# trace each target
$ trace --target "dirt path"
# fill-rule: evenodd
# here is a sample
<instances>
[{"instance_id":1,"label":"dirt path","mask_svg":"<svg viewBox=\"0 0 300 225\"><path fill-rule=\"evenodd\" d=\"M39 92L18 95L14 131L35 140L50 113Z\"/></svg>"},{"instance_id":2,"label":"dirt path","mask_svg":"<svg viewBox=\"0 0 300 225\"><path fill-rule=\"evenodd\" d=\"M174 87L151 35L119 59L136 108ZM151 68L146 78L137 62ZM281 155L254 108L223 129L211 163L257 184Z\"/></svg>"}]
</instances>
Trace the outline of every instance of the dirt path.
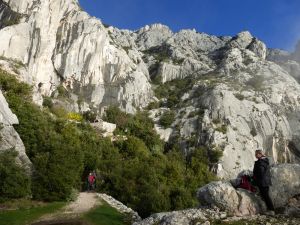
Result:
<instances>
[{"instance_id":1,"label":"dirt path","mask_svg":"<svg viewBox=\"0 0 300 225\"><path fill-rule=\"evenodd\" d=\"M87 212L97 205L101 204L100 198L98 197L96 193L81 192L78 197L76 201L72 202L66 206L58 212L53 214L49 214L44 216L40 218L37 222L33 223L33 225L48 224L61 224L57 221L66 220L77 218L82 214ZM56 223L52 223L56 221L58 222ZM65 224L69 224L70 223L65 223Z\"/></svg>"},{"instance_id":2,"label":"dirt path","mask_svg":"<svg viewBox=\"0 0 300 225\"><path fill-rule=\"evenodd\" d=\"M78 197L76 201L66 206L64 210L65 210L64 214L79 214L87 212L93 208L99 201L99 199L96 194L96 193L81 192Z\"/></svg>"}]
</instances>

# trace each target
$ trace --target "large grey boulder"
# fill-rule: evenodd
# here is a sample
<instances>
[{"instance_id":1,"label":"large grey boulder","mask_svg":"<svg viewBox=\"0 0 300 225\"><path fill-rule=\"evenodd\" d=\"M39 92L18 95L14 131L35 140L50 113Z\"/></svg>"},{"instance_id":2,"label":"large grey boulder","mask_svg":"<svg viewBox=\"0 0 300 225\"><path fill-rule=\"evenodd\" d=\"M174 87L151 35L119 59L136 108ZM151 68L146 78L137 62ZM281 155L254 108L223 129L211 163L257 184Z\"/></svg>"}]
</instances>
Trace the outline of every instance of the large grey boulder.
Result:
<instances>
[{"instance_id":1,"label":"large grey boulder","mask_svg":"<svg viewBox=\"0 0 300 225\"><path fill-rule=\"evenodd\" d=\"M275 207L282 207L286 205L289 199L290 199L295 196L300 194L300 164L282 164L271 168L272 181L272 185L270 188L270 195L274 202Z\"/></svg>"},{"instance_id":2,"label":"large grey boulder","mask_svg":"<svg viewBox=\"0 0 300 225\"><path fill-rule=\"evenodd\" d=\"M235 189L230 182L222 181L210 183L199 189L197 193L198 199L201 205L207 205L211 207L217 207L234 215L239 216L253 215L264 212L266 208L265 204L259 196L246 190L240 189ZM300 194L300 165L296 164L282 164L271 168L272 180L273 185L270 188L270 196L273 200L275 208L286 206L292 197Z\"/></svg>"},{"instance_id":3,"label":"large grey boulder","mask_svg":"<svg viewBox=\"0 0 300 225\"><path fill-rule=\"evenodd\" d=\"M218 181L219 182L214 182L207 185L203 187L198 190L197 194L200 204L205 205L212 207L217 207L223 210L228 212L233 215L237 216L254 215L259 213L265 210L262 200L255 196L254 194L242 189L235 189L230 182Z\"/></svg>"},{"instance_id":4,"label":"large grey boulder","mask_svg":"<svg viewBox=\"0 0 300 225\"><path fill-rule=\"evenodd\" d=\"M0 89L0 154L4 151L8 151L13 150L17 151L18 155L16 159L19 164L23 166L28 173L30 173L31 169L31 163L29 159L26 154L24 145L18 134L15 130L13 126L13 124L18 124L18 120L16 116L11 111L8 106L8 104L5 99Z\"/></svg>"}]
</instances>

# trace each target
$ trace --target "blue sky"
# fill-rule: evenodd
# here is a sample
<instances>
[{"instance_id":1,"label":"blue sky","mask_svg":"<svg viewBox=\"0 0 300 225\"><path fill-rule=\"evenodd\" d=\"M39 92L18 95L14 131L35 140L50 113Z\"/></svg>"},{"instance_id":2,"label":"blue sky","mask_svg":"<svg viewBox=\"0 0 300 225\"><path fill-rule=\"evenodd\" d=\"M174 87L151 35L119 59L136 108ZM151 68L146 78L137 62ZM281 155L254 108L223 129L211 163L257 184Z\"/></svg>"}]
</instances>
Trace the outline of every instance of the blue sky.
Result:
<instances>
[{"instance_id":1,"label":"blue sky","mask_svg":"<svg viewBox=\"0 0 300 225\"><path fill-rule=\"evenodd\" d=\"M291 51L300 37L300 0L184 0L104 0L79 0L82 7L91 15L99 18L105 23L124 29L128 29L135 30L148 24L157 23L161 23L170 27L173 31L177 31L181 29L194 28L198 31L220 36L221 35L234 35L243 30L248 30L254 35L266 43L268 47L285 49Z\"/></svg>"}]
</instances>

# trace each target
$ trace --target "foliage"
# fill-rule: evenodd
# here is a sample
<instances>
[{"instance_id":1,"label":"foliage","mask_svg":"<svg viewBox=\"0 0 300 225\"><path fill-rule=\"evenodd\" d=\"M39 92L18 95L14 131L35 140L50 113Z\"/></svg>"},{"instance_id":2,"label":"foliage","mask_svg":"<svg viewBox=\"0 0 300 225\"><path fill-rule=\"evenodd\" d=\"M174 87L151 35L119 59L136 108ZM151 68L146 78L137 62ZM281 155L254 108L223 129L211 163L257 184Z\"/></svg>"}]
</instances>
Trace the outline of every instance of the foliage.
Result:
<instances>
[{"instance_id":1,"label":"foliage","mask_svg":"<svg viewBox=\"0 0 300 225\"><path fill-rule=\"evenodd\" d=\"M5 18L3 22L3 26L6 27L6 26L10 26L14 25L19 24L22 17L20 14L15 13L12 17L8 18Z\"/></svg>"},{"instance_id":2,"label":"foliage","mask_svg":"<svg viewBox=\"0 0 300 225\"><path fill-rule=\"evenodd\" d=\"M97 118L97 114L95 112L91 111L87 111L83 113L83 119L90 122L95 122L96 118Z\"/></svg>"},{"instance_id":3,"label":"foliage","mask_svg":"<svg viewBox=\"0 0 300 225\"><path fill-rule=\"evenodd\" d=\"M191 89L195 82L195 79L191 77L187 77L183 79L176 79L157 86L154 91L155 91L155 95L160 99L162 98L166 98L167 100L166 104L164 106L171 108L175 107L180 103L180 99L183 94L187 92L185 91Z\"/></svg>"},{"instance_id":4,"label":"foliage","mask_svg":"<svg viewBox=\"0 0 300 225\"><path fill-rule=\"evenodd\" d=\"M156 109L160 107L160 103L156 101L152 102L150 102L147 107L148 110Z\"/></svg>"},{"instance_id":5,"label":"foliage","mask_svg":"<svg viewBox=\"0 0 300 225\"><path fill-rule=\"evenodd\" d=\"M168 62L170 59L170 55L167 49L162 49L159 47L153 47L151 48L150 48L144 51L145 54L149 54L153 56L154 57L156 61L161 62Z\"/></svg>"},{"instance_id":6,"label":"foliage","mask_svg":"<svg viewBox=\"0 0 300 225\"><path fill-rule=\"evenodd\" d=\"M67 114L67 118L70 120L78 121L79 122L83 120L83 116L80 114L73 112L71 112Z\"/></svg>"},{"instance_id":7,"label":"foliage","mask_svg":"<svg viewBox=\"0 0 300 225\"><path fill-rule=\"evenodd\" d=\"M15 158L17 157L18 153L12 150L8 150L0 154L0 201L1 201L14 198L20 198L25 197L30 195L30 178L25 172L23 168L17 164L16 165Z\"/></svg>"},{"instance_id":8,"label":"foliage","mask_svg":"<svg viewBox=\"0 0 300 225\"><path fill-rule=\"evenodd\" d=\"M84 215L84 219L88 221L94 225L121 225L132 224L128 220L126 216L127 215L122 214L115 209L110 206L106 203L102 203L101 206L96 207L96 208Z\"/></svg>"},{"instance_id":9,"label":"foliage","mask_svg":"<svg viewBox=\"0 0 300 225\"><path fill-rule=\"evenodd\" d=\"M163 148L163 143L160 139L158 134L154 131L154 124L152 120L148 116L148 112L137 112L135 116L124 113L118 108L114 106L110 106L106 111L106 115L103 119L111 123L116 123L117 127L116 133L135 136L139 138L144 141L146 145L149 149L153 151L155 150L159 150Z\"/></svg>"},{"instance_id":10,"label":"foliage","mask_svg":"<svg viewBox=\"0 0 300 225\"><path fill-rule=\"evenodd\" d=\"M162 116L161 116L159 121L160 125L164 127L165 128L170 127L170 125L174 122L175 118L175 113L172 111L168 111L164 112Z\"/></svg>"},{"instance_id":11,"label":"foliage","mask_svg":"<svg viewBox=\"0 0 300 225\"><path fill-rule=\"evenodd\" d=\"M60 202L54 202L56 203L51 203L41 206L39 206L35 205L35 207L25 208L21 208L16 210L0 211L0 225L25 225L29 224L39 218L43 215L56 212L58 210L62 208L65 204Z\"/></svg>"},{"instance_id":12,"label":"foliage","mask_svg":"<svg viewBox=\"0 0 300 225\"><path fill-rule=\"evenodd\" d=\"M43 98L43 104L41 104L45 107L48 107L50 110L53 106L53 103L51 97L45 96Z\"/></svg>"},{"instance_id":13,"label":"foliage","mask_svg":"<svg viewBox=\"0 0 300 225\"><path fill-rule=\"evenodd\" d=\"M80 133L75 124L70 123L66 120L55 119L47 111L43 111L37 106L30 102L30 92L31 88L26 84L19 82L12 76L6 73L0 73L0 84L11 109L17 116L19 120L19 125L16 125L15 128L21 137L26 148L26 152L35 166L35 171L32 183L32 192L34 198L48 200L57 200L66 199L71 193L72 188L78 186L82 169L83 157L78 137Z\"/></svg>"},{"instance_id":14,"label":"foliage","mask_svg":"<svg viewBox=\"0 0 300 225\"><path fill-rule=\"evenodd\" d=\"M67 98L69 97L69 94L67 90L63 85L59 85L57 88L58 93L58 97Z\"/></svg>"},{"instance_id":15,"label":"foliage","mask_svg":"<svg viewBox=\"0 0 300 225\"><path fill-rule=\"evenodd\" d=\"M227 125L224 124L220 126L215 129L215 130L224 134L226 134L227 130Z\"/></svg>"},{"instance_id":16,"label":"foliage","mask_svg":"<svg viewBox=\"0 0 300 225\"><path fill-rule=\"evenodd\" d=\"M74 193L74 189L80 189L86 180L87 174L91 171L97 171L97 189L106 192L136 210L143 216L147 216L152 213L196 206L195 190L215 178L209 170L209 156L207 148L198 149L188 159L177 149L178 145L170 146L165 146L155 131L153 122L146 111L138 112L134 115L127 114L116 107L109 107L104 118L106 121L117 124L116 134L126 135L127 140L112 142L99 136L95 130L87 123L81 121L76 123L67 120L65 115L53 106L50 110L46 108L42 109L30 102L30 87L6 74L0 73L0 82L4 94L12 110L18 117L20 124L15 126L25 145L27 154L33 163L35 169L31 187L34 198L51 201L70 199Z\"/></svg>"},{"instance_id":17,"label":"foliage","mask_svg":"<svg viewBox=\"0 0 300 225\"><path fill-rule=\"evenodd\" d=\"M245 96L240 93L235 93L234 96L241 101L244 100L245 97L243 97Z\"/></svg>"}]
</instances>

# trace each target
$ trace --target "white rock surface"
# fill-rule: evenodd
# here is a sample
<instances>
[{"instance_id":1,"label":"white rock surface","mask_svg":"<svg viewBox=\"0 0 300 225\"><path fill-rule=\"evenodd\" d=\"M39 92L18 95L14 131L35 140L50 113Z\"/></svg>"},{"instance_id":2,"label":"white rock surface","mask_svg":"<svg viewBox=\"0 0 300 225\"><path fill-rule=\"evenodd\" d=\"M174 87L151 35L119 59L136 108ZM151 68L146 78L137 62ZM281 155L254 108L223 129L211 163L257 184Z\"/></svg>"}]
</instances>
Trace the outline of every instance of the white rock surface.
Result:
<instances>
[{"instance_id":1,"label":"white rock surface","mask_svg":"<svg viewBox=\"0 0 300 225\"><path fill-rule=\"evenodd\" d=\"M16 115L13 114L9 108L7 103L0 89L0 152L13 150L17 151L18 155L16 159L18 163L22 165L28 173L30 172L31 168L31 163L25 152L25 148L23 143L18 134L15 130L13 126L13 124L18 124L18 120L16 116Z\"/></svg>"},{"instance_id":2,"label":"white rock surface","mask_svg":"<svg viewBox=\"0 0 300 225\"><path fill-rule=\"evenodd\" d=\"M197 115L191 118L177 116L172 128L167 130L156 128L165 141L171 140L172 135L179 133L182 139L195 138L197 146L204 145L210 149L217 148L223 150L223 157L215 168L219 177L226 178L234 177L242 170L251 169L254 158L253 151L257 148L264 148L274 163L290 162L300 163L300 86L298 82L300 78L300 43L293 54L277 50L267 50L266 45L245 30L234 37L218 37L191 30L184 30L174 33L166 26L159 24L146 26L136 31L122 30L104 24L81 10L76 0L45 0L41 1L17 0L5 0L6 4L0 3L0 15L8 15L10 9L22 15L20 23L0 29L0 56L20 61L26 65L19 73L22 79L34 85L36 93L50 95L59 85L63 85L68 91L82 99L83 108L101 112L108 106L113 104L128 112L133 113L138 109L147 105L154 98L150 78L158 78L163 82L191 77L195 83L185 91L184 96L180 96L183 105L175 110L177 114L190 107L204 112L203 116ZM72 109L81 109L75 101ZM36 102L41 98L36 97Z\"/></svg>"},{"instance_id":3,"label":"white rock surface","mask_svg":"<svg viewBox=\"0 0 300 225\"><path fill-rule=\"evenodd\" d=\"M6 0L11 9L26 14L27 19L16 25L6 27L0 31L0 38L2 43L0 47L0 55L18 60L24 63L28 68L28 73L23 75L25 80L35 86L42 94L50 95L62 81L74 93L84 96L84 100L91 104L96 108L111 104L117 104L123 109L131 113L135 112L135 107L146 106L152 96L152 92L148 76L148 72L140 57L136 54L131 57L117 44L109 37L109 32L98 19L91 17L80 9L77 1L69 0L38 1L33 3L30 1L21 0L11 1Z\"/></svg>"}]
</instances>

